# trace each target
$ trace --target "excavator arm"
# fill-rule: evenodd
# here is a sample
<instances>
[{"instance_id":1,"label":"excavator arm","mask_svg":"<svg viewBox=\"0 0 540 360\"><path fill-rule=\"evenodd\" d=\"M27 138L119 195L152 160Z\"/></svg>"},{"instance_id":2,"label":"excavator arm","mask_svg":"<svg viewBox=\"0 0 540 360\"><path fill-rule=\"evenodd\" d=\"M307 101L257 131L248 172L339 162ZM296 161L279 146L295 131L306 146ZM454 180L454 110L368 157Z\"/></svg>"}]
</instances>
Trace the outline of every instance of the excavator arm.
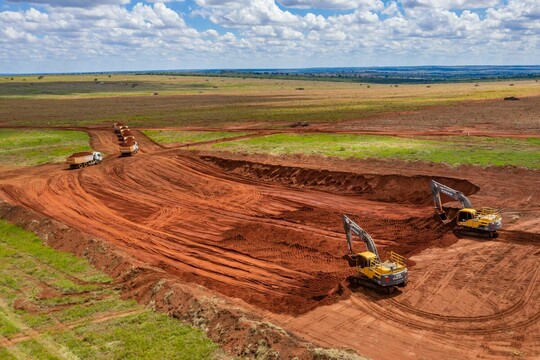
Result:
<instances>
[{"instance_id":1,"label":"excavator arm","mask_svg":"<svg viewBox=\"0 0 540 360\"><path fill-rule=\"evenodd\" d=\"M433 180L431 182L431 187L435 208L439 214L443 212L442 203L440 197L440 192L460 202L464 208L473 208L471 201L461 192L453 189L445 185L439 183Z\"/></svg>"},{"instance_id":2,"label":"excavator arm","mask_svg":"<svg viewBox=\"0 0 540 360\"><path fill-rule=\"evenodd\" d=\"M365 244L368 250L369 251L376 255L378 261L381 261L377 249L373 240L369 234L363 229L353 221L344 214L342 218L346 236L348 249L351 254L353 253L352 240L352 233L358 236Z\"/></svg>"}]
</instances>

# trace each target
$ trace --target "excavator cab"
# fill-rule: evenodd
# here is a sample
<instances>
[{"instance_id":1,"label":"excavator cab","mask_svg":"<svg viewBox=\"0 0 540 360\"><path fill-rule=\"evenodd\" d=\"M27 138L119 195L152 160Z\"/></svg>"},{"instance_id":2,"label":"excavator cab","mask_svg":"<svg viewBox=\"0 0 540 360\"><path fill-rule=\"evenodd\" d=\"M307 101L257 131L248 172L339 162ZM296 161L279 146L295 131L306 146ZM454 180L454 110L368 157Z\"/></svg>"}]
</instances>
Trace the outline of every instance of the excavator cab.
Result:
<instances>
[{"instance_id":1,"label":"excavator cab","mask_svg":"<svg viewBox=\"0 0 540 360\"><path fill-rule=\"evenodd\" d=\"M458 213L457 218L457 222L459 223L466 222L475 218L476 216L476 210L474 209L461 209Z\"/></svg>"},{"instance_id":2,"label":"excavator cab","mask_svg":"<svg viewBox=\"0 0 540 360\"><path fill-rule=\"evenodd\" d=\"M371 262L372 260L377 258L375 254L371 252L367 251L363 252L356 255L356 266L362 268L369 267L371 266Z\"/></svg>"}]
</instances>

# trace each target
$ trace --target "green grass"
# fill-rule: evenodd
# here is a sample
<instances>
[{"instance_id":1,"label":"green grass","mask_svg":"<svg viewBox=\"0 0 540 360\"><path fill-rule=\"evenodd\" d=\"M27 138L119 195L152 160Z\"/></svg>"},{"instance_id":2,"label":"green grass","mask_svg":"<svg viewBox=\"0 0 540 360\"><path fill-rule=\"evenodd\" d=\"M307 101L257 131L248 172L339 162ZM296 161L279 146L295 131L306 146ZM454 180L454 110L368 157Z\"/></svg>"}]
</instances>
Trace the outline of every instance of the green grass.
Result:
<instances>
[{"instance_id":1,"label":"green grass","mask_svg":"<svg viewBox=\"0 0 540 360\"><path fill-rule=\"evenodd\" d=\"M111 311L128 310L136 307L136 302L132 300L130 301L114 298L112 299L106 299L85 304L78 304L61 311L56 316L62 321L68 321L79 320L82 318L90 317L99 314L101 315Z\"/></svg>"},{"instance_id":2,"label":"green grass","mask_svg":"<svg viewBox=\"0 0 540 360\"><path fill-rule=\"evenodd\" d=\"M390 158L411 161L442 162L453 165L470 164L482 166L501 166L510 165L536 169L540 168L540 145L537 138L524 139L476 137L448 137L441 140L421 139L412 139L388 136L329 134L278 134L270 136L253 138L211 145L213 149L240 152L269 154L273 155L296 154L302 154L339 157L346 158Z\"/></svg>"},{"instance_id":3,"label":"green grass","mask_svg":"<svg viewBox=\"0 0 540 360\"><path fill-rule=\"evenodd\" d=\"M247 132L235 132L213 131L179 131L157 130L145 130L142 132L153 140L161 144L182 143L190 143L207 141L242 136L248 134Z\"/></svg>"},{"instance_id":4,"label":"green grass","mask_svg":"<svg viewBox=\"0 0 540 360\"><path fill-rule=\"evenodd\" d=\"M0 125L65 125L78 126L111 124L116 121L126 122L135 127L192 126L216 127L233 124L257 123L260 127L281 127L297 121L320 122L330 122L362 119L376 115L404 111L413 111L432 106L445 106L467 101L501 99L507 96L536 96L540 95L538 84L533 81L513 81L515 86L510 87L508 81L480 83L478 87L471 83L420 85L401 85L397 88L386 85L370 85L354 83L263 79L252 79L188 76L113 74L109 79L107 75L48 75L41 79L19 76L12 78L0 78Z\"/></svg>"},{"instance_id":5,"label":"green grass","mask_svg":"<svg viewBox=\"0 0 540 360\"><path fill-rule=\"evenodd\" d=\"M61 130L32 130L0 129L0 165L11 166L26 166L37 165L50 162L61 162L65 161L66 157L75 152L86 151L90 151L89 138L88 134L84 132Z\"/></svg>"},{"instance_id":6,"label":"green grass","mask_svg":"<svg viewBox=\"0 0 540 360\"><path fill-rule=\"evenodd\" d=\"M10 353L7 349L1 348L0 349L0 359L7 360L17 360L17 358Z\"/></svg>"},{"instance_id":7,"label":"green grass","mask_svg":"<svg viewBox=\"0 0 540 360\"><path fill-rule=\"evenodd\" d=\"M130 300L122 300L119 291L109 286L111 279L90 266L85 260L44 246L36 236L0 219L0 337L15 339L19 336L24 336L22 340L0 348L0 359L64 359L68 358L115 359L211 359L217 348L203 333L163 314L159 314ZM15 309L15 301L33 305L24 309ZM56 294L44 296L45 289L55 289ZM69 294L74 290L84 291L73 295Z\"/></svg>"},{"instance_id":8,"label":"green grass","mask_svg":"<svg viewBox=\"0 0 540 360\"><path fill-rule=\"evenodd\" d=\"M106 323L96 323L75 327L72 332L53 333L52 337L57 341L72 350L78 357L86 359L102 358L119 359L177 359L186 360L210 358L215 349L210 343L201 341L202 335L200 331L195 331L187 326L181 326L178 321L163 315L148 311L143 313L128 316L112 320ZM78 339L84 338L83 343Z\"/></svg>"},{"instance_id":9,"label":"green grass","mask_svg":"<svg viewBox=\"0 0 540 360\"><path fill-rule=\"evenodd\" d=\"M6 337L8 338L15 334L19 333L19 329L7 319L2 310L0 310L0 336Z\"/></svg>"},{"instance_id":10,"label":"green grass","mask_svg":"<svg viewBox=\"0 0 540 360\"><path fill-rule=\"evenodd\" d=\"M29 261L37 268L43 268L42 264L46 264L45 273L50 274L55 271L49 269L52 268L61 274L68 274L76 277L84 281L98 282L106 284L112 282L112 279L108 276L91 267L86 260L79 258L67 253L57 251L49 247L43 246L41 240L33 234L18 227L13 226L0 219L0 242L4 244L3 249L0 254L4 253L17 259L18 264L20 269L25 261Z\"/></svg>"}]
</instances>

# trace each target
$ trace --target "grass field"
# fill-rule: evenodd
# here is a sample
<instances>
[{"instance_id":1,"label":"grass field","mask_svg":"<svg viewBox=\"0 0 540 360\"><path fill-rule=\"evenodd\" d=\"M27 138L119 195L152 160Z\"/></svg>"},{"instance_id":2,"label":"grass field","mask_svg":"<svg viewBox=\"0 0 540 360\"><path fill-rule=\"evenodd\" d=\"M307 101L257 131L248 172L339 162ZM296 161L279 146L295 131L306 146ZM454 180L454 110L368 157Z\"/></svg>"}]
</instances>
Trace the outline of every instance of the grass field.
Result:
<instances>
[{"instance_id":1,"label":"grass field","mask_svg":"<svg viewBox=\"0 0 540 360\"><path fill-rule=\"evenodd\" d=\"M452 136L436 140L428 139L414 139L386 136L364 135L326 134L278 134L269 136L226 142L212 145L211 149L251 153L261 153L274 155L295 154L302 154L326 156L334 156L344 158L390 158L411 161L441 162L453 165L468 164L483 166L501 166L510 165L536 169L540 168L540 138L531 138L526 140L506 138L470 137Z\"/></svg>"},{"instance_id":2,"label":"grass field","mask_svg":"<svg viewBox=\"0 0 540 360\"><path fill-rule=\"evenodd\" d=\"M155 141L161 144L188 143L200 142L242 136L248 134L247 132L231 132L209 131L179 131L157 130L144 130L143 133Z\"/></svg>"},{"instance_id":3,"label":"grass field","mask_svg":"<svg viewBox=\"0 0 540 360\"><path fill-rule=\"evenodd\" d=\"M79 131L59 130L32 130L0 129L0 165L9 166L26 166L37 165L52 162L62 162L66 160L66 157L76 152L85 151L91 151L90 142L90 138L87 133Z\"/></svg>"},{"instance_id":4,"label":"grass field","mask_svg":"<svg viewBox=\"0 0 540 360\"><path fill-rule=\"evenodd\" d=\"M445 84L421 85L392 85L309 81L204 77L174 77L163 75L112 75L110 79L107 75L46 76L42 79L26 77L0 78L0 125L80 125L109 124L116 121L128 122L131 126L148 127L177 126L218 126L256 122L267 127L279 127L295 121L326 122L359 119L390 112L418 110L429 106L450 105L465 101L495 99L511 96L532 96L540 94L540 84L531 81L501 82Z\"/></svg>"},{"instance_id":5,"label":"grass field","mask_svg":"<svg viewBox=\"0 0 540 360\"><path fill-rule=\"evenodd\" d=\"M26 166L37 165L50 162L61 162L65 161L66 157L76 152L92 150L89 144L90 139L87 133L75 131L53 130L32 130L0 129L0 166Z\"/></svg>"},{"instance_id":6,"label":"grass field","mask_svg":"<svg viewBox=\"0 0 540 360\"><path fill-rule=\"evenodd\" d=\"M89 265L86 261L44 246L36 236L0 219L0 359L147 359L211 359L217 349L216 345L206 338L203 332L187 326L165 315L156 313L131 301L121 300L119 292L112 285L112 280Z\"/></svg>"}]
</instances>

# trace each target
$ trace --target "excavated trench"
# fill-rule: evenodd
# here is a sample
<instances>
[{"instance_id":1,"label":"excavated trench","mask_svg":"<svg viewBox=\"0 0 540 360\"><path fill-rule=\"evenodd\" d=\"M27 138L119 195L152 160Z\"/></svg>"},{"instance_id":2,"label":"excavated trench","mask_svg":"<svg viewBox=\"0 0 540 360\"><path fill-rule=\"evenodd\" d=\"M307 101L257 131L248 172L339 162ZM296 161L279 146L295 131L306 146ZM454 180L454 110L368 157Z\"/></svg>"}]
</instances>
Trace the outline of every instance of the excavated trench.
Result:
<instances>
[{"instance_id":1,"label":"excavated trench","mask_svg":"<svg viewBox=\"0 0 540 360\"><path fill-rule=\"evenodd\" d=\"M462 192L469 197L479 191L479 187L466 180L447 177L433 177L420 175L412 176L396 175L364 174L285 166L238 160L232 160L210 156L203 156L203 160L216 165L224 171L244 177L252 180L278 184L296 188L315 189L341 194L349 194L360 195L369 200L392 203L424 205L432 202L430 187L430 180L435 180Z\"/></svg>"},{"instance_id":2,"label":"excavated trench","mask_svg":"<svg viewBox=\"0 0 540 360\"><path fill-rule=\"evenodd\" d=\"M180 153L176 156L161 155L132 157L128 159L112 159L98 166L74 172L59 170L44 177L32 173L15 181L7 181L0 188L8 199L76 227L87 229L93 235L109 241L140 261L158 267L182 280L199 284L221 293L275 313L303 314L321 305L332 303L349 295L340 286L352 270L342 258L347 251L340 215L346 212L373 236L382 255L387 249L409 256L429 247L447 245L456 240L448 229L439 224L423 204L430 203L429 176L413 176L361 174L272 165L207 157L200 158ZM448 178L437 179L469 195L479 189L470 182ZM49 206L43 207L44 198Z\"/></svg>"},{"instance_id":3,"label":"excavated trench","mask_svg":"<svg viewBox=\"0 0 540 360\"><path fill-rule=\"evenodd\" d=\"M218 243L221 248L285 268L292 274L291 285L276 297L266 294L263 299L252 293L249 302L264 302L264 307L272 311L299 314L350 296L348 290L343 289L343 280L355 272L343 259L347 250L341 217L343 212L318 206L306 205L294 210L284 211L257 222L240 222L223 234L223 240ZM274 165L238 160L231 160L204 155L202 161L216 165L218 169L248 184L266 184L280 188L313 189L340 195L353 195L357 198L386 203L384 213L367 207L348 215L370 233L375 240L381 254L394 251L408 257L431 247L448 247L457 241L450 227L442 225L432 212L426 212L425 208L402 218L388 218L389 204L426 205L431 203L430 180L434 179L470 195L478 191L479 187L466 180L444 177L362 174ZM362 251L366 248L362 242L357 242L355 250ZM314 192L313 197L325 197ZM415 266L411 261L408 266Z\"/></svg>"}]
</instances>

